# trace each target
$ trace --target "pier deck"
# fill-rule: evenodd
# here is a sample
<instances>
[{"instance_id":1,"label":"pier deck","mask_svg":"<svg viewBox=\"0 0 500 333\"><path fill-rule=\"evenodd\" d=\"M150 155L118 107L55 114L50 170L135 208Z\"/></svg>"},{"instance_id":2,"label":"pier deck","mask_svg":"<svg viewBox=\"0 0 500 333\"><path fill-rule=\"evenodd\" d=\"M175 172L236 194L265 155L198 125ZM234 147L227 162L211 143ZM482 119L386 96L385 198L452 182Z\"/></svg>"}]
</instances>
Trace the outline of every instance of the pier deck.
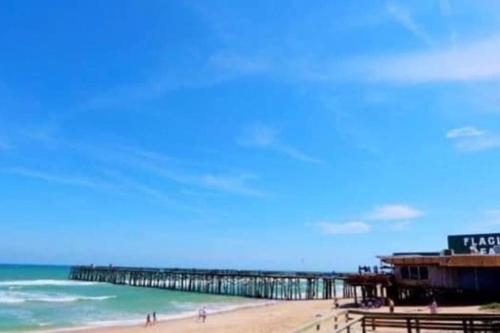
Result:
<instances>
[{"instance_id":1,"label":"pier deck","mask_svg":"<svg viewBox=\"0 0 500 333\"><path fill-rule=\"evenodd\" d=\"M331 272L306 272L272 271L200 269L162 268L145 268L102 266L72 266L68 277L73 280L104 282L115 284L166 289L193 292L270 299L295 300L330 299L337 297L335 285L336 281L343 279L343 274Z\"/></svg>"}]
</instances>

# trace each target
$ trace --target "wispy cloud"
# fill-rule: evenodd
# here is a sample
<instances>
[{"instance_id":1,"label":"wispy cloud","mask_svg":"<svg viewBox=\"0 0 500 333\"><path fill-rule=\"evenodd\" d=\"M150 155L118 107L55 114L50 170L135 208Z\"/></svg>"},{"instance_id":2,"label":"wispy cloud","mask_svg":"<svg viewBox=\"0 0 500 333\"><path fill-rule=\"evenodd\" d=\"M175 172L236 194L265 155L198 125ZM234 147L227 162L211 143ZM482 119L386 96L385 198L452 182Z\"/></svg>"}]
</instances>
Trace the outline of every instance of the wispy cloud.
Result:
<instances>
[{"instance_id":1,"label":"wispy cloud","mask_svg":"<svg viewBox=\"0 0 500 333\"><path fill-rule=\"evenodd\" d=\"M420 40L431 47L434 43L430 37L421 26L417 24L409 11L405 8L397 5L393 3L389 3L385 6L387 11L395 21L412 34Z\"/></svg>"},{"instance_id":2,"label":"wispy cloud","mask_svg":"<svg viewBox=\"0 0 500 333\"><path fill-rule=\"evenodd\" d=\"M102 180L92 179L86 177L71 175L65 175L50 173L45 172L37 170L25 168L13 167L15 168L6 168L0 169L1 172L45 181L64 185L68 185L103 190L116 189L115 185L108 182Z\"/></svg>"},{"instance_id":3,"label":"wispy cloud","mask_svg":"<svg viewBox=\"0 0 500 333\"><path fill-rule=\"evenodd\" d=\"M112 87L104 91L89 97L88 99L81 102L77 108L79 112L98 109L110 109L132 105L139 102L146 102L160 99L166 96L172 92L181 89L194 89L212 86L232 79L243 74L250 74L258 70L262 69L258 61L234 57L222 57L218 54L213 55L209 55L200 63L192 64L188 67L182 66L175 68L167 68L163 65L159 64L157 70L148 77L144 79ZM240 69L236 72L234 68Z\"/></svg>"},{"instance_id":4,"label":"wispy cloud","mask_svg":"<svg viewBox=\"0 0 500 333\"><path fill-rule=\"evenodd\" d=\"M283 154L291 158L305 162L312 163L321 163L321 160L311 156L296 148L280 141L278 137L279 132L275 128L259 125L248 129L237 139L237 143L241 146L251 148L256 148L265 149Z\"/></svg>"},{"instance_id":5,"label":"wispy cloud","mask_svg":"<svg viewBox=\"0 0 500 333\"><path fill-rule=\"evenodd\" d=\"M115 168L125 165L130 169L145 172L158 178L189 187L187 190L193 189L230 194L253 196L267 196L266 192L255 188L251 183L259 178L252 173L235 171L225 172L219 167L204 167L202 171L194 171L189 169L199 169L199 166L195 168L187 161L182 160L168 156L163 153L151 151L146 149L134 147L125 147L121 146L114 149L97 149L93 147L79 147L81 149Z\"/></svg>"},{"instance_id":6,"label":"wispy cloud","mask_svg":"<svg viewBox=\"0 0 500 333\"><path fill-rule=\"evenodd\" d=\"M105 191L113 193L126 194L133 194L148 197L166 203L174 203L171 197L159 190L140 182L138 182L115 172L107 172L107 178L92 178L78 175L58 173L54 173L27 168L13 167L0 169L1 172L22 177L30 178L46 182L67 186L73 186L87 188L92 190Z\"/></svg>"},{"instance_id":7,"label":"wispy cloud","mask_svg":"<svg viewBox=\"0 0 500 333\"><path fill-rule=\"evenodd\" d=\"M194 177L194 183L213 190L238 194L254 196L262 196L266 193L252 188L248 185L247 181L253 177L246 175L229 176L227 175L205 174L200 177Z\"/></svg>"},{"instance_id":8,"label":"wispy cloud","mask_svg":"<svg viewBox=\"0 0 500 333\"><path fill-rule=\"evenodd\" d=\"M448 0L440 0L439 3L439 7L442 15L448 22L448 28L450 36L451 45L455 48L456 47L457 39L457 35L455 30L451 22L450 23L450 18L452 14L452 10L450 1Z\"/></svg>"},{"instance_id":9,"label":"wispy cloud","mask_svg":"<svg viewBox=\"0 0 500 333\"><path fill-rule=\"evenodd\" d=\"M400 231L408 229L412 221L423 216L423 212L411 206L402 204L387 204L376 207L362 218L341 223L326 221L321 221L315 224L323 233L332 235L339 234L352 234L365 233L372 230L372 225L378 221L390 221L395 222L390 225L390 229Z\"/></svg>"},{"instance_id":10,"label":"wispy cloud","mask_svg":"<svg viewBox=\"0 0 500 333\"><path fill-rule=\"evenodd\" d=\"M471 126L468 126L460 128L452 129L446 133L446 138L452 141L456 149L463 152L474 152L487 150L500 148L500 135L482 130L476 128Z\"/></svg>"},{"instance_id":11,"label":"wispy cloud","mask_svg":"<svg viewBox=\"0 0 500 333\"><path fill-rule=\"evenodd\" d=\"M310 82L321 83L331 83L351 81L364 81L376 83L382 82L404 84L417 84L451 82L486 82L500 79L500 33L486 38L449 45L438 46L424 50L411 52L388 53L379 55L361 55L342 59L326 57L313 57L309 55L297 54L292 55L285 60L268 58L270 65L261 70L260 74L290 82L298 82L302 84ZM241 62L252 62L256 56L251 54L240 54ZM238 67L234 64L233 72L238 72ZM244 71L240 70L240 74L245 75Z\"/></svg>"},{"instance_id":12,"label":"wispy cloud","mask_svg":"<svg viewBox=\"0 0 500 333\"><path fill-rule=\"evenodd\" d=\"M376 221L380 220L383 221L406 220L410 220L418 218L423 216L425 214L421 211L411 206L402 204L387 204L381 206L375 207L372 211L368 213L366 218L370 220Z\"/></svg>"},{"instance_id":13,"label":"wispy cloud","mask_svg":"<svg viewBox=\"0 0 500 333\"><path fill-rule=\"evenodd\" d=\"M366 233L371 230L371 226L365 222L359 221L350 221L342 223L334 223L326 221L323 221L316 224L317 227L325 234L329 235L348 234L355 234Z\"/></svg>"},{"instance_id":14,"label":"wispy cloud","mask_svg":"<svg viewBox=\"0 0 500 333\"><path fill-rule=\"evenodd\" d=\"M356 73L357 78L367 78L372 81L386 81L398 83L419 83L465 81L484 81L500 79L500 36L496 35L488 38L458 45L454 48L447 47L436 50L425 51L364 59L352 60L349 65L343 65L352 73Z\"/></svg>"},{"instance_id":15,"label":"wispy cloud","mask_svg":"<svg viewBox=\"0 0 500 333\"><path fill-rule=\"evenodd\" d=\"M481 136L484 135L484 131L478 129L472 126L464 126L466 127L457 128L450 130L446 133L446 138L452 139L456 138L471 137Z\"/></svg>"}]
</instances>

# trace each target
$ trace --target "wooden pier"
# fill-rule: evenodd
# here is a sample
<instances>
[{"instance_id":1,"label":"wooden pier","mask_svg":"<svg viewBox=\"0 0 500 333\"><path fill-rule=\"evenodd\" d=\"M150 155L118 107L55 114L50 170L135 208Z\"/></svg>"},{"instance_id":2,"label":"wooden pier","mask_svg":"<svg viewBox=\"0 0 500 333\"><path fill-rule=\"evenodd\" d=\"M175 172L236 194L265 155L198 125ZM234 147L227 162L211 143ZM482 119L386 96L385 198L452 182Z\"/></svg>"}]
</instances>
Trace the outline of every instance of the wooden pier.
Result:
<instances>
[{"instance_id":1,"label":"wooden pier","mask_svg":"<svg viewBox=\"0 0 500 333\"><path fill-rule=\"evenodd\" d=\"M257 298L289 300L331 299L337 297L336 282L343 279L343 274L316 272L259 271L243 270L216 270L194 269L164 268L141 268L106 266L75 266L70 269L69 278L73 280L103 282L114 284L165 289L183 291Z\"/></svg>"}]
</instances>

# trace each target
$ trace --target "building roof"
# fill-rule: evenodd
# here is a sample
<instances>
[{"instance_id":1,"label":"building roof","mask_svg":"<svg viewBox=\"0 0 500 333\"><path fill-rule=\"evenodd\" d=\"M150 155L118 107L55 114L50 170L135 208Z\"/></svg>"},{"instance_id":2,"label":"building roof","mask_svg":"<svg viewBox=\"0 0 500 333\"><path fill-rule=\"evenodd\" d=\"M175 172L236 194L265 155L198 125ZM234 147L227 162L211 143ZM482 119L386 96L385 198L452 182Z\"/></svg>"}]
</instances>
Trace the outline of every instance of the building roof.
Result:
<instances>
[{"instance_id":1,"label":"building roof","mask_svg":"<svg viewBox=\"0 0 500 333\"><path fill-rule=\"evenodd\" d=\"M380 260L385 263L395 265L435 265L445 267L496 267L500 268L500 255L469 254L462 254L458 255L450 255L428 256L417 255L379 256Z\"/></svg>"}]
</instances>

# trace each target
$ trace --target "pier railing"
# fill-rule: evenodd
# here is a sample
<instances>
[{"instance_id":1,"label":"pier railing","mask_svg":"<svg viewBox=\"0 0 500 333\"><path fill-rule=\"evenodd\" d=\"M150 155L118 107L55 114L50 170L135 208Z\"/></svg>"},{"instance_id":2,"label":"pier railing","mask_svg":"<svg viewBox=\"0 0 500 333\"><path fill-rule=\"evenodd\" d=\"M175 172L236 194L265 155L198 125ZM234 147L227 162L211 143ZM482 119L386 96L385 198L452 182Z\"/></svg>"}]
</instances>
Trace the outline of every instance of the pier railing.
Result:
<instances>
[{"instance_id":1,"label":"pier railing","mask_svg":"<svg viewBox=\"0 0 500 333\"><path fill-rule=\"evenodd\" d=\"M200 269L166 268L146 268L103 266L73 266L70 271L69 278L74 280L103 282L141 287L146 287L215 294L271 299L297 300L308 299L331 299L337 297L336 282L343 279L343 274L330 272L272 271Z\"/></svg>"}]
</instances>

